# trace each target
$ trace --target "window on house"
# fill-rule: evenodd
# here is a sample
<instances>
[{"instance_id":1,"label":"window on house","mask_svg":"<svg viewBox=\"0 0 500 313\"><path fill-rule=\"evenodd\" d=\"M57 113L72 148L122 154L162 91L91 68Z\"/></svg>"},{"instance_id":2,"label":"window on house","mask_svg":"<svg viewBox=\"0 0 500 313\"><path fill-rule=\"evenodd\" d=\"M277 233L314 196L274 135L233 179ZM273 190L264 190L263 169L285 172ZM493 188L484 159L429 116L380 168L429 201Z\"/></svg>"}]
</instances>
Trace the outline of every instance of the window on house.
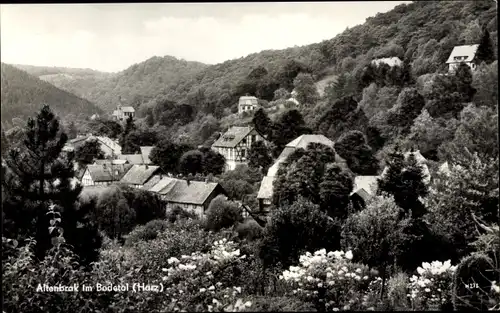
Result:
<instances>
[{"instance_id":1,"label":"window on house","mask_svg":"<svg viewBox=\"0 0 500 313\"><path fill-rule=\"evenodd\" d=\"M256 140L256 135L252 135L251 137L251 141L253 144Z\"/></svg>"},{"instance_id":2,"label":"window on house","mask_svg":"<svg viewBox=\"0 0 500 313\"><path fill-rule=\"evenodd\" d=\"M247 150L243 149L241 151L241 157L244 158L246 157L246 151Z\"/></svg>"},{"instance_id":3,"label":"window on house","mask_svg":"<svg viewBox=\"0 0 500 313\"><path fill-rule=\"evenodd\" d=\"M242 141L243 144L246 144L247 143L247 139L245 138L243 138Z\"/></svg>"}]
</instances>

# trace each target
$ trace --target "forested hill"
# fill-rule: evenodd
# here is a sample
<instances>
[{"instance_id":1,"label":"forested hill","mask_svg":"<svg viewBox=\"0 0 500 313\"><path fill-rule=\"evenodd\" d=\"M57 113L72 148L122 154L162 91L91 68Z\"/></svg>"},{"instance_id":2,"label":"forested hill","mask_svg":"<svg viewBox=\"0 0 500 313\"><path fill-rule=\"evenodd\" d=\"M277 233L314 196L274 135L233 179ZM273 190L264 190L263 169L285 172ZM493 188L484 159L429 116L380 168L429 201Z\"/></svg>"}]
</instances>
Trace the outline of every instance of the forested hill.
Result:
<instances>
[{"instance_id":1,"label":"forested hill","mask_svg":"<svg viewBox=\"0 0 500 313\"><path fill-rule=\"evenodd\" d=\"M331 72L338 73L350 72L355 75L362 70L371 59L376 57L397 56L412 63L415 76L431 73L443 68L446 59L455 45L477 43L481 34L481 26L487 26L496 47L497 43L497 17L495 1L423 1L398 6L392 10L367 19L365 23L346 30L332 39L316 44L282 50L264 51L241 58L208 67L200 73L165 89L162 93L168 99L179 102L186 101L189 94L194 94L199 90L203 91L208 102L223 102L227 94L238 93L237 85L243 82L248 74L257 67L262 66L269 72L261 83L264 95L266 85L272 85L273 81L283 85L290 81L289 74L293 76L298 65L291 62L297 61L301 67L306 68L314 74L316 81Z\"/></svg>"},{"instance_id":2,"label":"forested hill","mask_svg":"<svg viewBox=\"0 0 500 313\"><path fill-rule=\"evenodd\" d=\"M478 43L483 25L489 30L496 52L497 42L497 15L495 1L422 1L400 5L386 13L381 13L367 19L365 23L348 29L332 39L310 45L279 50L268 50L210 66L195 62L181 61L173 57L154 57L144 62L134 65L123 71L104 78L88 77L46 76L42 78L61 88L91 101L108 111L112 110L121 97L125 104L153 106L165 100L192 105L199 109L204 106L221 111L235 105L235 99L242 94L250 93L267 100L272 100L274 91L280 86L291 90L293 81L298 72L311 72L316 82L329 74L349 74L352 80L358 79L366 65L375 57L397 56L412 63L412 71L415 77L445 69L445 60L455 45Z\"/></svg>"},{"instance_id":3,"label":"forested hill","mask_svg":"<svg viewBox=\"0 0 500 313\"><path fill-rule=\"evenodd\" d=\"M152 95L156 95L164 86L193 75L208 66L198 62L189 62L168 56L160 57L155 56L143 62L131 66L125 70L117 73L105 73L83 69L54 68L23 66L19 66L30 73L62 89L89 100L107 112L112 111L121 100L123 104L137 106Z\"/></svg>"},{"instance_id":4,"label":"forested hill","mask_svg":"<svg viewBox=\"0 0 500 313\"><path fill-rule=\"evenodd\" d=\"M55 113L63 119L73 120L79 118L84 119L96 113L103 114L102 110L89 101L78 97L54 86L13 66L1 62L1 120L3 127L8 128L13 126L13 119L16 118L26 121L28 117L33 116L33 113L39 111L44 103L50 104Z\"/></svg>"}]
</instances>

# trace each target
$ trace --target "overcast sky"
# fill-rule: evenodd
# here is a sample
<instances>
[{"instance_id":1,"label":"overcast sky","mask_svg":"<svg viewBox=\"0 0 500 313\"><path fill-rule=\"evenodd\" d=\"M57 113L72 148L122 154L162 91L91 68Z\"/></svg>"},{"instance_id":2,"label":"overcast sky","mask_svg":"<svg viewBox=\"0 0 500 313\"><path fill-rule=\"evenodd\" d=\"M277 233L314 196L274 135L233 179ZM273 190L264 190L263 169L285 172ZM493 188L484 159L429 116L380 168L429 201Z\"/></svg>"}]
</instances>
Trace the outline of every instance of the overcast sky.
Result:
<instances>
[{"instance_id":1,"label":"overcast sky","mask_svg":"<svg viewBox=\"0 0 500 313\"><path fill-rule=\"evenodd\" d=\"M121 70L154 56L170 55L187 60L213 64L269 49L279 49L313 43L332 38L345 29L363 23L367 17L373 16L380 12L386 12L398 5L409 1L367 2L272 3L209 3L89 4L1 4L1 61L5 63L84 68L113 72Z\"/></svg>"}]
</instances>

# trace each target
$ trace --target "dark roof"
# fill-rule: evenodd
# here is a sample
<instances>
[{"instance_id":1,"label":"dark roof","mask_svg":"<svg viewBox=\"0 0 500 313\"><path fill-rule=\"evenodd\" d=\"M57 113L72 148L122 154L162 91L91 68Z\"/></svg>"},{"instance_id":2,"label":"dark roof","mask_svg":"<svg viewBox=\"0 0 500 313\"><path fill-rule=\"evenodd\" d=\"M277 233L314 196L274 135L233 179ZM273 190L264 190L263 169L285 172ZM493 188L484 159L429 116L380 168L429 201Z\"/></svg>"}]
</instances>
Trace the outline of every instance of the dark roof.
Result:
<instances>
[{"instance_id":1,"label":"dark roof","mask_svg":"<svg viewBox=\"0 0 500 313\"><path fill-rule=\"evenodd\" d=\"M164 197L166 201L170 202L191 204L204 205L208 198L216 189L220 189L221 193L224 192L220 184L212 182L192 181L188 182L184 180L167 177L165 177L156 185L150 191L161 189L162 190L156 191Z\"/></svg>"},{"instance_id":2,"label":"dark roof","mask_svg":"<svg viewBox=\"0 0 500 313\"><path fill-rule=\"evenodd\" d=\"M117 181L121 180L124 175L131 169L132 165L128 164L121 165L101 164L93 164L87 166L93 181L96 182L106 182Z\"/></svg>"},{"instance_id":3,"label":"dark roof","mask_svg":"<svg viewBox=\"0 0 500 313\"><path fill-rule=\"evenodd\" d=\"M121 183L128 184L139 185L143 185L159 170L159 166L137 165L132 165L130 169L123 177L120 181Z\"/></svg>"},{"instance_id":4,"label":"dark roof","mask_svg":"<svg viewBox=\"0 0 500 313\"><path fill-rule=\"evenodd\" d=\"M238 126L233 126L216 141L211 147L223 147L232 148L239 144L243 139L251 133L254 128L249 126L242 127Z\"/></svg>"},{"instance_id":5,"label":"dark roof","mask_svg":"<svg viewBox=\"0 0 500 313\"><path fill-rule=\"evenodd\" d=\"M143 187L144 190L149 190L158 183L161 179L162 178L161 175L155 175L145 183Z\"/></svg>"}]
</instances>

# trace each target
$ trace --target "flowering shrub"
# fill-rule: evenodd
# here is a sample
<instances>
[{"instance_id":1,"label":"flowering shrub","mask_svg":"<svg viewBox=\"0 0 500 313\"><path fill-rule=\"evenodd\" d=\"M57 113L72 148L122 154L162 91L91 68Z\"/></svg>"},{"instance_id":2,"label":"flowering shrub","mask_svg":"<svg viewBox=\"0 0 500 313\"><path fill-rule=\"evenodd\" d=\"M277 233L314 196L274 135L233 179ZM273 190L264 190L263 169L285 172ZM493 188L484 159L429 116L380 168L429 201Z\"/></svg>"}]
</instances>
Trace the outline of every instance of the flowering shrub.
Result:
<instances>
[{"instance_id":1,"label":"flowering shrub","mask_svg":"<svg viewBox=\"0 0 500 313\"><path fill-rule=\"evenodd\" d=\"M175 311L183 310L194 311L202 311L206 310L211 311L240 311L251 306L251 302L241 300L242 288L237 286L230 286L234 279L234 275L239 275L237 266L248 256L241 254L235 243L226 239L223 239L214 243L211 250L207 253L194 252L190 255L182 255L180 258L172 257L167 260L168 267L161 270L167 274L163 278L166 296L171 298L171 303L168 309Z\"/></svg>"},{"instance_id":2,"label":"flowering shrub","mask_svg":"<svg viewBox=\"0 0 500 313\"><path fill-rule=\"evenodd\" d=\"M367 266L350 262L353 256L351 251L343 252L344 251L327 252L324 248L312 254L308 252L304 255L300 256L300 262L299 266L290 266L289 270L285 270L280 278L290 283L294 288L293 293L306 301L313 302L319 311L328 310L332 311L343 310L362 309L363 303L363 294L367 289L369 284L372 279L372 274Z\"/></svg>"},{"instance_id":3,"label":"flowering shrub","mask_svg":"<svg viewBox=\"0 0 500 313\"><path fill-rule=\"evenodd\" d=\"M453 280L453 276L457 266L452 266L450 260L444 262L434 261L431 263L424 262L421 267L417 268L418 275L413 275L410 279L409 285L411 302L414 309L420 309L427 310L431 308L438 308L447 303L450 303L452 296L451 288Z\"/></svg>"}]
</instances>

